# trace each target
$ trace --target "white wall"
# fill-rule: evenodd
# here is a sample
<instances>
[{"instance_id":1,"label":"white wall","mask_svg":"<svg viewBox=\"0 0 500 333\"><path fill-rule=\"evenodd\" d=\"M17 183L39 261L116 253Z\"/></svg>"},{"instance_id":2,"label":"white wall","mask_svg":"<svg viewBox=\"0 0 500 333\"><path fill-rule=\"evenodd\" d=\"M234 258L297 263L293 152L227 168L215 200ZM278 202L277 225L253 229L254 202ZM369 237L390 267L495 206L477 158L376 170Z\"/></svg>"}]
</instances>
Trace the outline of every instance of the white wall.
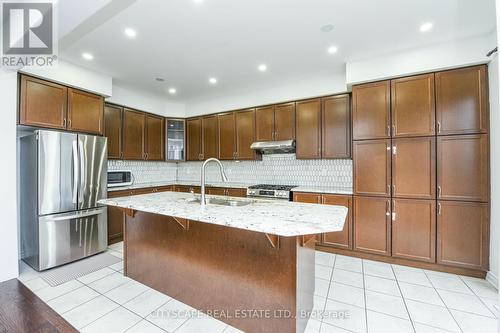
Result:
<instances>
[{"instance_id":1,"label":"white wall","mask_svg":"<svg viewBox=\"0 0 500 333\"><path fill-rule=\"evenodd\" d=\"M237 90L226 92L222 95L209 98L200 98L196 100L191 100L186 103L186 116L189 117L199 115L262 105L285 101L294 100L331 94L346 92L347 88L345 82L345 71L338 73L330 73L312 76L298 78L284 82L274 82L270 84L262 86L249 88L244 90Z\"/></svg>"},{"instance_id":2,"label":"white wall","mask_svg":"<svg viewBox=\"0 0 500 333\"><path fill-rule=\"evenodd\" d=\"M489 68L490 100L490 150L491 190L490 205L491 209L490 222L490 271L487 275L487 279L498 286L499 269L500 259L500 190L500 122L499 91L500 87L499 83L500 69L498 56L498 52L495 58L491 63ZM497 45L500 45L500 0L496 0L497 41Z\"/></svg>"},{"instance_id":3,"label":"white wall","mask_svg":"<svg viewBox=\"0 0 500 333\"><path fill-rule=\"evenodd\" d=\"M489 80L490 110L490 136L491 190L490 244L490 269L487 278L498 287L499 261L499 252L500 220L500 135L499 90L499 71L498 56L496 55L489 65L489 72L488 70Z\"/></svg>"},{"instance_id":4,"label":"white wall","mask_svg":"<svg viewBox=\"0 0 500 333\"><path fill-rule=\"evenodd\" d=\"M451 43L438 44L423 48L413 49L402 52L365 60L348 62L346 66L346 82L348 86L365 82L380 80L396 77L452 68L456 67L479 64L488 62L490 60L485 54L497 45L496 34L492 34L475 38L467 39Z\"/></svg>"},{"instance_id":5,"label":"white wall","mask_svg":"<svg viewBox=\"0 0 500 333\"><path fill-rule=\"evenodd\" d=\"M8 71L2 68L0 71L0 99L1 103L0 120L0 131L1 135L0 146L0 150L2 153L2 163L0 163L0 174L4 175L0 189L0 210L2 214L0 221L0 282L17 277L18 275L18 232L16 196L17 190L16 181L17 177L16 156L16 121L17 99L17 73L14 71Z\"/></svg>"},{"instance_id":6,"label":"white wall","mask_svg":"<svg viewBox=\"0 0 500 333\"><path fill-rule=\"evenodd\" d=\"M26 68L20 71L35 76L58 82L67 85L75 87L105 96L110 96L112 93L112 77L86 69L60 60L55 68Z\"/></svg>"},{"instance_id":7,"label":"white wall","mask_svg":"<svg viewBox=\"0 0 500 333\"><path fill-rule=\"evenodd\" d=\"M152 92L131 87L119 82L113 81L113 92L112 96L106 99L106 101L122 105L163 116L174 117L185 117L185 104L180 102L170 101L164 96Z\"/></svg>"}]
</instances>

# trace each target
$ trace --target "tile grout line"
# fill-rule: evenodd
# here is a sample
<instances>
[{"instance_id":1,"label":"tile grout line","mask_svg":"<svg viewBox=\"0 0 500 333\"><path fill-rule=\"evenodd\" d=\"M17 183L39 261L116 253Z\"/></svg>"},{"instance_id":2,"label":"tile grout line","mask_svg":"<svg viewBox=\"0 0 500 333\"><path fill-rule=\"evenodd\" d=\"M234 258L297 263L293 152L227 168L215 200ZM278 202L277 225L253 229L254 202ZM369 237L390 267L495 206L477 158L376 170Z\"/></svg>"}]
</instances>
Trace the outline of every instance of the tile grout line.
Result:
<instances>
[{"instance_id":1,"label":"tile grout line","mask_svg":"<svg viewBox=\"0 0 500 333\"><path fill-rule=\"evenodd\" d=\"M450 290L442 289L434 287L434 285L431 280L431 282L436 292L445 305L447 307L448 307L442 298L439 292L440 290L446 292L455 293L461 295L476 297L480 302L488 311L492 316L492 317L477 313L451 308L448 309L452 310L465 313L492 319L498 319L496 316L482 300L481 297L474 293L472 289L463 281L461 280L459 275L457 275L462 282L470 289L473 294L467 294ZM425 302L420 302L423 303Z\"/></svg>"},{"instance_id":2,"label":"tile grout line","mask_svg":"<svg viewBox=\"0 0 500 333\"><path fill-rule=\"evenodd\" d=\"M498 319L496 320L498 321L499 319L497 315L490 309L480 296L475 293L474 291L467 283L462 277L463 276L458 275L459 278L473 294L474 295L478 298L483 305L487 308L489 312L493 314L494 318ZM496 300L497 302L498 305L498 296ZM487 298L489 297L484 297ZM499 312L500 314L500 309ZM485 281L487 281L486 279Z\"/></svg>"},{"instance_id":3,"label":"tile grout line","mask_svg":"<svg viewBox=\"0 0 500 333\"><path fill-rule=\"evenodd\" d=\"M430 280L424 270L424 274L431 284L433 286L434 290L438 296L445 306L446 309L453 319L460 331L461 332L463 333L463 329L462 328L459 324L455 317L446 303L437 290L432 283L432 281Z\"/></svg>"},{"instance_id":4,"label":"tile grout line","mask_svg":"<svg viewBox=\"0 0 500 333\"><path fill-rule=\"evenodd\" d=\"M323 325L325 310L326 312L326 305L328 301L328 297L332 283L333 279L333 274L335 266L337 260L337 256L335 253L333 256L333 260L332 271L330 277L330 279L327 292L325 298L325 304L324 302L321 318L319 332L317 333L320 333Z\"/></svg>"},{"instance_id":5,"label":"tile grout line","mask_svg":"<svg viewBox=\"0 0 500 333\"><path fill-rule=\"evenodd\" d=\"M397 286L400 293L402 297L403 303L405 307L409 320L412 326L413 332L416 332L415 325L412 317L409 311L405 298L400 286L400 282L397 278L397 275L395 270L391 263L390 266L391 270L394 275ZM424 274L426 277L426 278L428 277Z\"/></svg>"},{"instance_id":6,"label":"tile grout line","mask_svg":"<svg viewBox=\"0 0 500 333\"><path fill-rule=\"evenodd\" d=\"M362 277L363 287L364 303L365 321L365 331L368 332L368 312L367 303L366 286L365 282L364 261L362 258L361 261Z\"/></svg>"}]
</instances>

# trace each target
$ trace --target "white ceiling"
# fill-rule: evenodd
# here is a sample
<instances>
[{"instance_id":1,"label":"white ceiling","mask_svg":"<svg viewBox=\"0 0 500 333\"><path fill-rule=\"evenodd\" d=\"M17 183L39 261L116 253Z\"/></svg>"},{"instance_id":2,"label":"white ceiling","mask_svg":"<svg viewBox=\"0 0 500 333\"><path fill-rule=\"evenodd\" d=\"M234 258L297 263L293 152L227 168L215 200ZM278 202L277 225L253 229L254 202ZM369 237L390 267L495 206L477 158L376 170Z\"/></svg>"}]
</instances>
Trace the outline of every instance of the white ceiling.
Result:
<instances>
[{"instance_id":1,"label":"white ceiling","mask_svg":"<svg viewBox=\"0 0 500 333\"><path fill-rule=\"evenodd\" d=\"M191 0L130 0L127 8L119 8L114 15L101 16L94 25L88 25L87 32L66 36L69 41L60 48L60 58L109 75L128 84L167 95L168 87L177 88L176 100L185 101L238 88L265 86L272 82L285 82L316 73L335 73L343 71L346 62L363 59L408 49L490 33L495 29L495 0L245 0L204 0L201 4ZM419 31L419 26L428 20L434 23L433 31L424 34ZM135 39L126 38L123 31L126 27L134 28L138 34ZM95 59L90 62L82 59L81 52L91 52ZM338 53L330 56L326 49L331 45L338 46ZM266 63L269 69L263 74L256 69L259 63ZM330 32L322 32L320 27L333 23L334 29ZM218 77L218 84L212 87L208 82L210 76ZM156 77L166 78L164 83L154 81Z\"/></svg>"}]
</instances>

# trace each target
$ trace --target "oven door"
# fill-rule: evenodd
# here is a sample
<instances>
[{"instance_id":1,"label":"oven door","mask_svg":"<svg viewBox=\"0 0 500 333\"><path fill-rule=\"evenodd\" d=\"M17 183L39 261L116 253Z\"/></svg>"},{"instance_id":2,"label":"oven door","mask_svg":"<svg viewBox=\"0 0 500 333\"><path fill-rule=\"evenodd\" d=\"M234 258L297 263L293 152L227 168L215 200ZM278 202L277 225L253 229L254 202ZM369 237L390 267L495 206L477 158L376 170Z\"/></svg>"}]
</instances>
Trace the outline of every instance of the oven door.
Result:
<instances>
[{"instance_id":1,"label":"oven door","mask_svg":"<svg viewBox=\"0 0 500 333\"><path fill-rule=\"evenodd\" d=\"M101 208L77 211L60 214L44 216L39 218L39 270L43 270L70 262L104 251L107 247L107 216L105 206Z\"/></svg>"}]
</instances>

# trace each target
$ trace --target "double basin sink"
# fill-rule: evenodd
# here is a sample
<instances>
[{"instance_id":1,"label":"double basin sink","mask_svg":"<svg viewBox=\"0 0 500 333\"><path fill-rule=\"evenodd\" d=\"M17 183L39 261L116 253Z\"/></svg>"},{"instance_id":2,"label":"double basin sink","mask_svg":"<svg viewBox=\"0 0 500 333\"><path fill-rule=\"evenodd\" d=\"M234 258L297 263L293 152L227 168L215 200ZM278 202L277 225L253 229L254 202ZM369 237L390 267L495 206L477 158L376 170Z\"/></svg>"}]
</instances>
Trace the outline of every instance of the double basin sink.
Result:
<instances>
[{"instance_id":1,"label":"double basin sink","mask_svg":"<svg viewBox=\"0 0 500 333\"><path fill-rule=\"evenodd\" d=\"M249 199L245 200L238 200L230 198L226 198L212 197L208 198L207 196L206 200L206 204L226 206L235 207L245 206L257 202L254 200ZM187 201L200 204L201 202L201 197L197 197L193 198L187 199Z\"/></svg>"}]
</instances>

